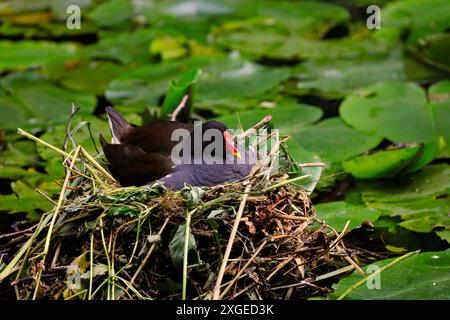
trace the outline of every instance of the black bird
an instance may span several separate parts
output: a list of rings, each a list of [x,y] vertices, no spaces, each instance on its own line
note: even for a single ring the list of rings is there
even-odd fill
[[[224,124],[216,121],[210,121],[194,127],[193,125],[174,121],[157,121],[145,126],[136,126],[129,123],[112,107],[106,108],[112,135],[112,144],[107,143],[101,134],[100,141],[111,173],[122,186],[138,186],[148,184],[158,180],[171,189],[178,190],[183,188],[187,184],[195,186],[211,186],[227,182],[238,181],[248,175],[255,162],[255,157],[253,152],[242,150],[235,145],[229,132]],[[176,129],[184,129],[188,134],[187,139],[182,141],[172,140],[172,135]],[[205,134],[210,129],[214,129],[221,133],[208,139]],[[214,149],[212,144],[218,137],[220,149]],[[182,150],[174,157],[173,152],[176,146]],[[212,151],[209,157],[204,155],[207,150]],[[238,161],[243,153],[245,161]],[[200,147],[196,149],[196,142],[200,142]],[[192,151],[184,154],[185,149]],[[200,141],[196,140],[200,137]],[[215,151],[219,151],[217,155]]]

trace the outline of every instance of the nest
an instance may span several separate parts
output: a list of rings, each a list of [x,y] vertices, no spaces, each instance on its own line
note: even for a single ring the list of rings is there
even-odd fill
[[[21,130],[20,133],[62,154],[67,173],[60,196],[53,209],[43,215],[38,224],[1,245],[3,260],[0,264],[0,289],[6,298],[29,299],[275,299],[300,299],[326,295],[337,275],[358,269],[356,253],[346,247],[342,239],[345,231],[339,233],[317,218],[307,192],[292,182],[303,177],[289,180],[288,175],[281,172],[271,172],[272,161],[259,165],[245,181],[206,188],[190,187],[174,192],[157,183],[151,186],[120,188],[103,166],[79,145],[69,153],[52,146]],[[280,156],[278,148],[271,155]]]

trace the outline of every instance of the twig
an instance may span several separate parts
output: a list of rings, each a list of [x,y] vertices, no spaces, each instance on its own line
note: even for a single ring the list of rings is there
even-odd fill
[[[10,233],[6,234],[2,234],[0,235],[0,239],[11,237],[12,237],[23,234],[24,233],[30,232],[38,226],[37,224],[33,226],[26,229]]]
[[[188,95],[184,95],[181,101],[177,107],[176,108],[171,115],[170,121],[176,121],[176,119],[178,115],[185,106],[187,102],[189,97]]]
[[[224,255],[215,286],[214,286],[212,299],[217,301],[220,297],[220,291],[221,283],[223,279],[228,260],[233,246],[234,240],[236,236],[237,231],[247,200],[252,185],[250,184],[246,186],[244,191],[244,195],[240,203],[238,211],[236,215],[234,224],[229,238],[226,250]]]
[[[252,127],[240,134],[236,135],[236,137],[239,141],[239,139],[244,139],[249,136],[253,135],[256,131],[257,130],[268,124],[272,119],[272,115],[268,115],[265,117],[259,122]]]
[[[240,277],[240,275],[244,273],[244,272],[249,266],[252,262],[257,256],[262,249],[263,249],[267,242],[267,240],[264,240],[263,242],[258,248],[252,256],[240,270],[237,274],[233,279],[230,284],[226,287],[220,295],[219,299],[223,299],[226,294],[232,287],[237,281]]]
[[[281,182],[274,184],[264,189],[262,192],[266,192],[280,187],[285,185],[288,184],[302,180],[311,177],[311,174],[306,174],[308,175],[305,175],[297,177],[290,179],[285,180]]]

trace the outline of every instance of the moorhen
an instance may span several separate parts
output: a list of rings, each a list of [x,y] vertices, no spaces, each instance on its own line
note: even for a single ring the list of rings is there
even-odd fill
[[[181,190],[186,184],[194,186],[211,186],[240,180],[248,175],[256,160],[254,154],[235,145],[229,132],[224,124],[216,121],[209,121],[197,126],[175,121],[157,121],[145,126],[136,126],[129,123],[111,106],[106,109],[112,135],[112,144],[108,144],[101,134],[100,141],[112,175],[123,186],[138,186],[148,184],[158,180],[170,189]],[[184,129],[187,134],[182,141],[172,140],[172,135],[176,129]],[[211,129],[218,130],[219,134],[210,138],[206,133]],[[174,157],[173,150],[178,146],[181,151]],[[212,148],[215,142],[220,143],[221,148],[217,149]],[[199,136],[201,140],[200,148],[195,148]],[[243,153],[245,161],[238,161]],[[192,151],[183,154],[186,149]]]

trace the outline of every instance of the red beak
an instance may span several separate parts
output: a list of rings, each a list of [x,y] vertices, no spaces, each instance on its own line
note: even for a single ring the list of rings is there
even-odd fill
[[[234,156],[239,159],[241,159],[241,156],[237,148],[234,143],[232,138],[229,132],[227,131],[226,130],[223,134],[226,146],[227,153],[228,152],[229,152]]]

